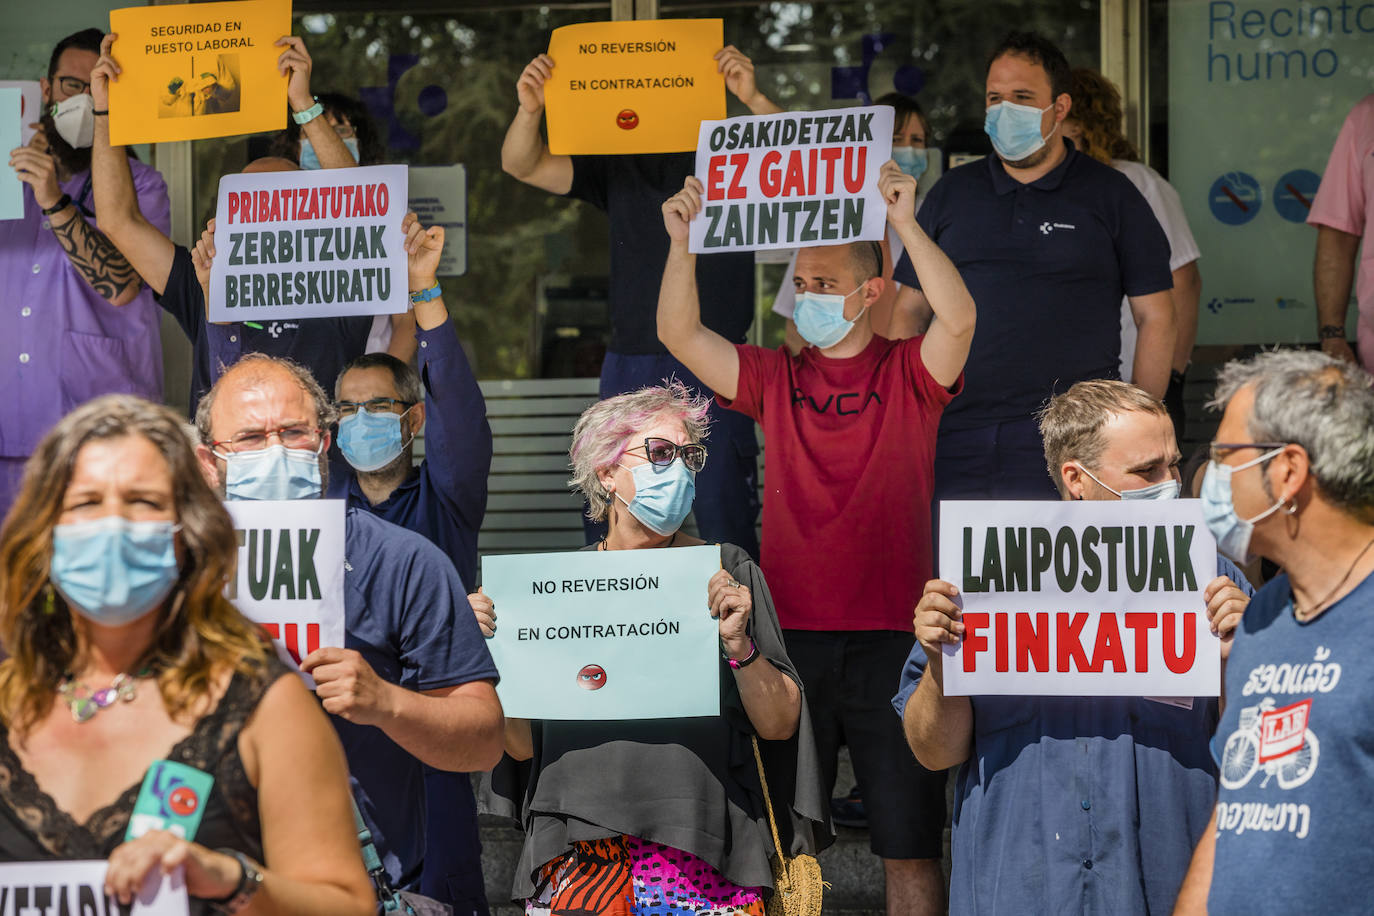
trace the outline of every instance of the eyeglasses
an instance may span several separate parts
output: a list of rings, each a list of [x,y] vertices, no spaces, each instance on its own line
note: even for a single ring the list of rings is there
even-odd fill
[[[85,93],[90,87],[91,83],[72,76],[55,77],[55,83],[69,96],[79,95]]]
[[[1209,459],[1215,463],[1221,463],[1226,453],[1242,449],[1252,449],[1269,450],[1285,448],[1290,443],[1282,442],[1227,443],[1214,442],[1209,445]]]
[[[678,445],[667,439],[651,437],[645,439],[643,446],[631,448],[625,451],[631,452],[643,449],[650,464],[660,467],[667,467],[680,455],[685,466],[693,472],[700,472],[705,465],[707,454],[706,447],[698,443]]]
[[[407,409],[413,406],[416,402],[387,397],[377,397],[362,402],[350,401],[340,401],[337,405],[340,412],[343,416],[350,416],[356,413],[359,408],[370,414],[378,414],[392,412],[395,405],[400,405]]]
[[[270,439],[275,438],[286,448],[299,449],[316,449],[320,443],[322,430],[318,427],[292,426],[266,430],[250,430],[241,432],[226,440],[214,441],[210,443],[213,447],[225,447],[232,453],[257,451],[268,447]]]

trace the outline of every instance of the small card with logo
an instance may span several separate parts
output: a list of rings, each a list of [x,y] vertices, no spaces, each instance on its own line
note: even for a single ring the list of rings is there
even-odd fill
[[[165,830],[189,841],[194,840],[203,814],[203,809],[214,782],[214,776],[188,765],[168,760],[158,760],[151,765],[146,774],[132,813],[125,837],[126,842],[153,830]]]

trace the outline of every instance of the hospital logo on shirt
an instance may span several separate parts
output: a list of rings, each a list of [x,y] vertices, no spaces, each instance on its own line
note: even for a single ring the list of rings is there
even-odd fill
[[[1057,230],[1075,230],[1076,226],[1069,224],[1049,221],[1045,221],[1040,225],[1039,230],[1042,234],[1047,236]]]

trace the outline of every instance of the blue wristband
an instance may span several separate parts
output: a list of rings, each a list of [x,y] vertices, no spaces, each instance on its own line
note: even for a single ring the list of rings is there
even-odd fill
[[[439,298],[441,295],[441,288],[437,283],[432,288],[413,292],[409,294],[410,301],[414,304],[419,304]]]

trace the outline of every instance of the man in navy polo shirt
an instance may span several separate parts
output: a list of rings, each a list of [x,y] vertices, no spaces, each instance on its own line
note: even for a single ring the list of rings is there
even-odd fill
[[[356,506],[348,506],[345,518],[345,647],[321,647],[302,660],[301,667],[315,678],[317,695],[339,734],[349,765],[357,805],[369,827],[393,886],[409,890],[419,888],[426,830],[426,801],[422,764],[460,773],[493,767],[501,756],[503,717],[494,686],[498,676],[453,564],[426,538],[385,521]],[[313,499],[324,492],[333,405],[309,372],[295,363],[261,354],[248,354],[222,375],[197,407],[196,425],[201,444],[196,451],[206,477],[227,499]]]
[[[482,395],[440,293],[436,275],[444,241],[443,227],[422,228],[413,213],[408,213],[402,225],[421,371],[386,353],[370,353],[353,360],[338,377],[335,390],[340,412],[339,445],[353,472],[346,483],[348,504],[424,536],[453,560],[466,590],[476,581],[477,538],[487,503],[487,477],[492,457],[492,435]],[[426,768],[425,782],[428,828],[421,892],[454,906],[455,916],[483,916],[487,912],[474,796],[467,775]],[[422,428],[426,429],[426,457],[418,469],[413,462],[413,440]]]
[[[1193,845],[1206,827],[1216,795],[1216,772],[1207,743],[1218,721],[1218,702],[1206,698],[943,696],[943,643],[957,643],[964,635],[953,583],[932,579],[916,609],[914,623],[918,643],[907,660],[893,705],[902,718],[908,742],[923,766],[941,768],[963,764],[957,776],[949,913],[954,914],[1011,913],[1169,913],[1186,872]],[[1160,499],[1178,496],[1180,453],[1163,403],[1139,388],[1117,380],[1081,381],[1051,400],[1043,414],[1044,462],[1066,500]],[[1231,562],[1218,556],[1218,575],[1204,589],[1211,628],[1219,635],[1223,667],[1253,588]]]
[[[935,466],[935,498],[1034,498],[1054,495],[1054,485],[1045,472],[1034,414],[1050,396],[1083,379],[1118,377],[1120,303],[1128,296],[1138,328],[1133,382],[1154,396],[1162,397],[1168,383],[1174,335],[1168,241],[1144,198],[1122,174],[1075,151],[1060,130],[1070,108],[1071,69],[1057,46],[1032,33],[1011,33],[991,55],[986,82],[986,128],[998,155],[952,169],[931,189],[917,220],[956,265],[979,309],[979,325],[968,360],[965,391],[946,408],[941,423]],[[913,336],[929,320],[930,310],[908,257],[902,256],[893,275],[902,286],[894,318],[894,336]]]

